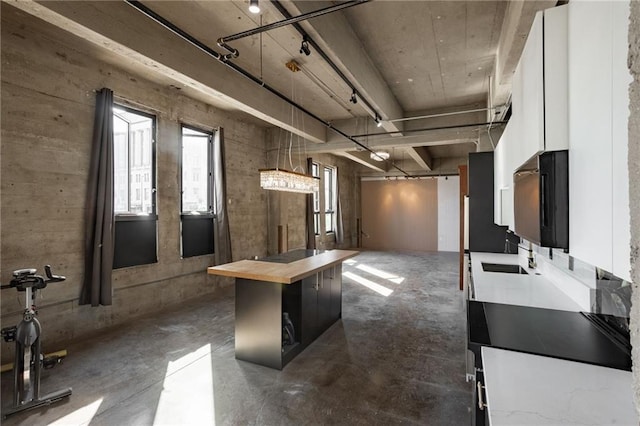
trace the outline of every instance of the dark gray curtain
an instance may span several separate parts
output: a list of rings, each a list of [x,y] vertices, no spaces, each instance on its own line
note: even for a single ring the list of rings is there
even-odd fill
[[[115,223],[114,216],[113,171],[113,92],[109,89],[103,88],[97,94],[87,195],[87,208],[85,242],[85,267],[84,276],[79,303],[93,306],[106,305],[112,305],[112,287],[111,276],[113,264]]]
[[[211,196],[214,201],[215,211],[214,242],[215,264],[217,265],[232,262],[232,256],[230,232],[227,210],[226,183],[225,151],[224,146],[224,130],[221,128],[216,131],[213,149],[213,163],[214,177]]]
[[[306,238],[307,242],[306,249],[316,249],[316,244],[314,224],[314,215],[313,194],[308,194],[306,197],[306,231],[307,236]],[[312,171],[312,158],[307,158],[307,174],[311,175]]]
[[[336,186],[335,184],[336,192],[336,229],[335,227],[336,244],[342,244],[344,241],[344,230],[343,225],[342,212],[340,198],[339,181],[340,183],[339,177],[338,168],[336,168]]]

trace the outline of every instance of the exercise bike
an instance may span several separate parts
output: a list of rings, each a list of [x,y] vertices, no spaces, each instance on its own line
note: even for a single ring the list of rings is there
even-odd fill
[[[37,291],[43,289],[50,283],[65,281],[65,277],[52,274],[50,266],[46,264],[45,269],[46,279],[36,273],[36,269],[21,269],[13,272],[13,278],[8,285],[1,285],[0,289],[16,288],[18,292],[25,292],[25,307],[23,318],[17,326],[4,328],[0,331],[5,341],[10,342],[15,341],[15,356],[13,368],[14,387],[13,396],[13,406],[2,413],[3,419],[22,411],[32,409],[57,402],[71,395],[73,389],[67,388],[40,397],[40,375],[42,367],[51,368],[61,361],[63,357],[59,356],[45,357],[41,354],[41,326],[37,319],[36,300]]]

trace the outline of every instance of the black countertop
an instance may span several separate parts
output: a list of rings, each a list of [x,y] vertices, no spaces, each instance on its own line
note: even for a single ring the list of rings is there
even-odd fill
[[[316,255],[324,252],[326,250],[302,249],[298,249],[258,259],[262,261],[287,264],[292,262]]]
[[[476,354],[476,365],[480,364],[480,346],[488,346],[575,361],[630,371],[631,367],[630,353],[618,344],[600,328],[595,326],[583,313],[474,301],[468,301],[469,348]]]

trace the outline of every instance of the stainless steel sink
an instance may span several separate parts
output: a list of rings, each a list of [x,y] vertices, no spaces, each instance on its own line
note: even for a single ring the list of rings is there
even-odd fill
[[[525,269],[518,265],[510,264],[502,264],[481,262],[483,271],[488,272],[508,273],[513,274],[529,274]]]

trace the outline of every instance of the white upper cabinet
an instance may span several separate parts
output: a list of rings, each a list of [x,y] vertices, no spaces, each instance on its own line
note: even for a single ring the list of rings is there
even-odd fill
[[[512,148],[517,145],[513,144],[512,136],[515,122],[510,121],[505,128],[497,146],[494,151],[494,221],[497,225],[508,226],[510,230],[514,230],[513,197],[513,182],[514,164],[512,152]]]
[[[568,94],[567,23],[568,6],[560,6],[537,13],[525,44],[521,58],[515,72],[512,87],[512,121],[516,122],[517,132],[514,132],[513,160],[517,168],[539,153],[547,151],[568,149],[567,99]]]
[[[572,1],[569,5],[569,24],[568,29],[569,51],[569,119],[570,251],[572,256],[611,272],[624,279],[630,279],[629,243],[630,245],[627,150],[628,143],[627,128],[629,112],[628,86],[631,78],[626,64],[629,1],[596,2],[588,1]]]

